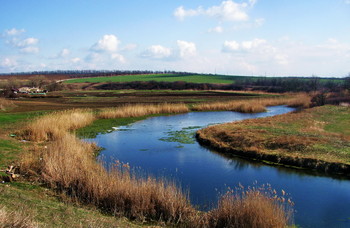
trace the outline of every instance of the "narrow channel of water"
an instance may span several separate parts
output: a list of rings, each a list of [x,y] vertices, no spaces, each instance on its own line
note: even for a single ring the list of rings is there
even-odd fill
[[[201,209],[209,209],[217,200],[219,194],[225,191],[229,187],[237,187],[239,183],[245,186],[252,186],[255,181],[262,185],[268,183],[279,192],[283,190],[289,193],[295,203],[295,222],[302,227],[350,227],[350,181],[314,175],[304,171],[266,165],[256,162],[234,157],[228,157],[202,147],[194,140],[194,134],[196,130],[212,124],[236,121],[251,118],[256,118],[276,115],[289,112],[294,109],[283,106],[270,107],[268,112],[255,114],[245,114],[233,112],[195,112],[178,115],[156,117],[137,122],[131,125],[121,127],[108,134],[101,134],[92,140],[104,149],[99,158],[107,164],[116,160],[130,164],[131,167],[141,169],[143,173],[147,173],[153,176],[170,178],[176,181],[181,187],[190,191],[190,199],[193,204],[199,205]]]

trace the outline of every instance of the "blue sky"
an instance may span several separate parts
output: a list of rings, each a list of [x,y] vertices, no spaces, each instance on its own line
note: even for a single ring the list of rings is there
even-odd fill
[[[350,71],[350,0],[229,0],[225,1],[211,0],[173,0],[169,1],[159,0],[146,1],[136,0],[123,1],[111,0],[0,0],[0,73],[27,71],[93,69],[120,70],[167,70],[244,75],[289,76],[287,75],[306,76],[311,75],[341,77],[346,76]]]

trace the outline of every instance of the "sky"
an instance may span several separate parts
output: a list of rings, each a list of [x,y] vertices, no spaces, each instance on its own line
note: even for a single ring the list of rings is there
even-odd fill
[[[0,73],[57,70],[128,70],[181,71],[218,74],[268,76],[301,76],[344,77],[350,73],[350,0],[183,0],[58,0],[0,0]]]

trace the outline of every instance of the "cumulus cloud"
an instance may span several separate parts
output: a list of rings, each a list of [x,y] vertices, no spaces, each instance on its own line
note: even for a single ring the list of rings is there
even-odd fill
[[[22,40],[15,43],[16,46],[19,47],[26,47],[38,44],[39,40],[35,38],[28,38],[23,40]]]
[[[225,41],[222,48],[222,52],[226,53],[230,53],[234,55],[243,56],[244,58],[259,62],[267,62],[271,61],[281,65],[286,65],[289,63],[287,54],[285,54],[277,48],[269,44],[266,40],[262,39],[254,38],[256,39],[239,42],[233,40],[231,41]]]
[[[0,63],[1,67],[11,68],[17,66],[18,64],[16,60],[9,58],[4,58]]]
[[[179,54],[181,58],[185,58],[193,56],[197,55],[196,54],[196,47],[195,43],[191,42],[184,41],[180,40],[178,40],[177,43],[179,50]]]
[[[121,51],[131,51],[137,48],[137,44],[128,44],[122,48]]]
[[[104,35],[99,41],[94,44],[91,48],[92,51],[101,52],[116,52],[120,43],[120,40],[114,35]]]
[[[39,52],[39,48],[34,46],[26,46],[28,47],[24,47],[20,49],[20,51],[21,53],[34,54]]]
[[[66,48],[65,48],[63,49],[62,49],[58,55],[60,57],[68,57],[66,56],[70,55],[70,50]]]
[[[5,30],[5,35],[10,36],[15,36],[20,35],[20,34],[25,32],[25,31],[24,29],[20,29],[12,28],[13,29]]]
[[[222,33],[224,30],[222,26],[217,26],[208,30],[209,33]]]
[[[112,54],[111,57],[112,60],[116,60],[120,62],[121,63],[125,63],[126,61],[124,56],[120,54],[114,53],[116,54]]]
[[[152,45],[144,51],[141,55],[141,56],[145,58],[158,59],[166,59],[171,57],[173,53],[171,49],[163,46],[161,45]]]
[[[230,0],[222,1],[220,5],[213,6],[206,9],[202,7],[198,7],[197,9],[186,9],[182,6],[176,8],[173,14],[178,20],[183,20],[187,17],[199,16],[200,15],[217,18],[222,21],[245,21],[249,19],[247,12],[247,10],[255,5],[256,0],[250,0],[247,2],[239,3],[235,3],[237,2]]]
[[[22,38],[21,34],[25,32],[25,30],[23,29],[18,29],[14,28],[9,30],[5,30],[5,43],[9,45],[10,45],[18,50],[22,53],[29,53],[33,54],[39,52],[39,48],[37,46],[38,42],[39,44],[39,39],[31,37],[29,38]]]
[[[232,52],[236,51],[240,49],[240,44],[238,42],[234,41],[225,41],[223,47],[223,52]]]
[[[197,16],[198,15],[202,14],[203,11],[201,7],[199,7],[199,8],[195,10],[193,9],[185,10],[183,6],[181,6],[177,8],[174,12],[174,16],[180,20],[182,21],[183,20],[187,17]]]
[[[74,59],[73,57],[70,61],[73,63],[78,63],[82,61],[80,58],[76,57]]]
[[[225,52],[247,51],[248,51],[262,47],[266,48],[268,46],[263,46],[268,42],[265,40],[256,38],[256,39],[248,41],[243,41],[240,43],[239,43],[236,41],[225,41],[223,45],[222,51]]]

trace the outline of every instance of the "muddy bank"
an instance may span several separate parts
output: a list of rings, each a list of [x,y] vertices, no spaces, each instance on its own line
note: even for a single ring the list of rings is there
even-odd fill
[[[236,150],[228,146],[223,146],[214,141],[209,140],[204,133],[200,130],[196,132],[196,138],[199,143],[204,146],[222,153],[231,154],[250,159],[255,160],[261,161],[266,163],[266,161],[271,164],[276,165],[280,165],[295,168],[310,169],[330,175],[340,175],[350,179],[350,165],[345,164],[341,163],[331,162],[327,162],[320,160],[309,158],[302,158],[298,157],[284,156],[272,154],[267,154],[261,153],[254,151],[250,151]]]

